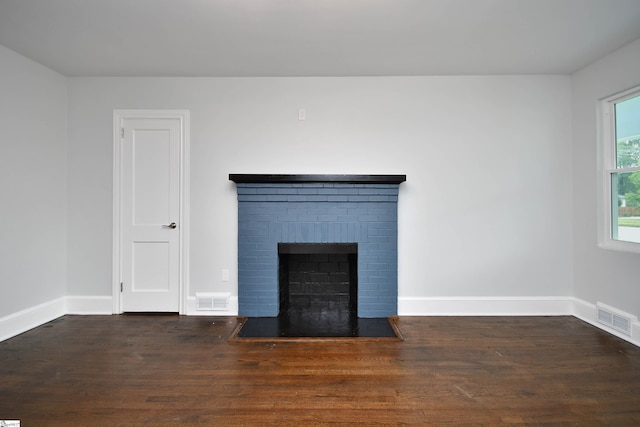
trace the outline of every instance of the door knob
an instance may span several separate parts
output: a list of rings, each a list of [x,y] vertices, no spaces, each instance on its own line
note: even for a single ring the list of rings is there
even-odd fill
[[[162,227],[171,228],[171,229],[175,229],[177,226],[175,222],[173,222],[167,225],[163,225]]]

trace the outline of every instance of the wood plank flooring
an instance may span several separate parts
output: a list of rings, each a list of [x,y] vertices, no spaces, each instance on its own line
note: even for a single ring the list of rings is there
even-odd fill
[[[406,425],[497,425],[501,424],[600,425],[640,425],[640,349],[572,317],[401,317],[397,320],[405,341],[360,342],[356,341],[238,343],[227,341],[237,324],[236,317],[188,317],[173,315],[128,315],[120,316],[65,316],[0,344],[0,419],[20,419],[23,426],[225,425]]]

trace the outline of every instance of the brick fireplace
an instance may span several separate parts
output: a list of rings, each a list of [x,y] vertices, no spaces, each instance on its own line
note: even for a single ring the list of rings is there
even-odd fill
[[[238,293],[239,315],[251,317],[276,317],[290,296],[280,295],[290,285],[282,285],[282,267],[293,262],[311,265],[325,259],[326,263],[313,267],[321,271],[298,272],[291,277],[333,277],[335,282],[311,280],[301,284],[294,280],[297,291],[294,298],[310,298],[323,292],[335,294],[324,298],[332,299],[348,292],[358,316],[365,318],[385,317],[397,314],[397,204],[399,185],[406,180],[406,175],[274,175],[232,174],[228,178],[236,183],[238,198]],[[351,259],[357,271],[345,271],[345,263]],[[299,256],[283,262],[283,252],[287,254],[295,253]],[[349,283],[345,287],[340,280],[347,274]],[[301,295],[302,289],[311,292],[311,296]],[[337,268],[333,273],[328,270],[333,265]]]

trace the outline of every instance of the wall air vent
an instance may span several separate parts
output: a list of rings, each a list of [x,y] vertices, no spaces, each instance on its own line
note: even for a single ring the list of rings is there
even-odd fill
[[[634,316],[628,314],[615,309],[599,302],[597,304],[597,318],[599,322],[608,326],[628,336],[632,336],[632,324]]]
[[[230,293],[200,293],[196,292],[196,309],[200,311],[227,311],[229,308],[229,303]]]

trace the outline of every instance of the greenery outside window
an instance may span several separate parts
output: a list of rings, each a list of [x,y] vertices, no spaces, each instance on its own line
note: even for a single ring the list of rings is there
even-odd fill
[[[604,246],[620,249],[626,249],[640,252],[640,88],[636,88],[621,94],[604,100],[602,105],[603,121],[603,132],[602,139],[604,151],[604,192],[607,201],[605,205],[607,210],[605,220]]]

